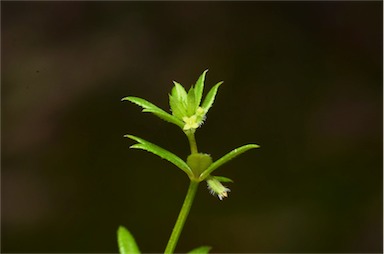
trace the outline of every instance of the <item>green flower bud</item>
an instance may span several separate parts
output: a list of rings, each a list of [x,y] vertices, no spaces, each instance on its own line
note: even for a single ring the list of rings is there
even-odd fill
[[[221,182],[214,177],[209,177],[207,180],[208,189],[209,189],[211,194],[213,195],[217,195],[220,200],[221,200],[226,197],[228,197],[228,192],[230,192],[230,189],[222,185]]]

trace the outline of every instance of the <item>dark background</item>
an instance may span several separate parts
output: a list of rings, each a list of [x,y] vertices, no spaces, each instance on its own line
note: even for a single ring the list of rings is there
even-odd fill
[[[129,95],[142,97],[167,110],[169,93],[174,79],[188,87],[209,67],[206,83],[207,90],[219,81],[224,80],[205,124],[196,132],[199,149],[212,155],[215,160],[232,149],[247,143],[257,143],[262,147],[247,153],[222,167],[217,173],[234,179],[228,200],[220,201],[209,194],[204,183],[200,188],[177,249],[180,253],[205,244],[213,246],[213,252],[382,252],[382,141],[382,2],[67,2],[2,2],[2,199],[1,252],[117,252],[115,232],[120,224],[132,230],[143,252],[163,252],[188,186],[188,179],[184,173],[165,161],[142,151],[127,149],[133,142],[122,137],[128,133],[143,137],[185,158],[189,149],[187,140],[180,129],[149,114],[142,114],[137,106],[119,99]]]

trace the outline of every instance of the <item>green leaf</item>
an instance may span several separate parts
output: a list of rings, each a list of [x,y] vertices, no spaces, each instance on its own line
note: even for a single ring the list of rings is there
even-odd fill
[[[149,112],[154,114],[160,118],[166,121],[174,124],[182,128],[184,127],[184,123],[179,119],[166,112],[160,108],[151,103],[144,99],[136,97],[129,96],[122,99],[122,101],[126,101],[127,100],[140,106],[143,107],[143,112]]]
[[[140,106],[144,108],[145,109],[158,110],[162,110],[153,104],[144,99],[136,97],[130,96],[122,98],[122,101],[126,101],[127,100]]]
[[[121,226],[119,226],[117,233],[118,241],[118,245],[120,254],[139,254],[140,252],[135,240],[133,236],[125,227]]]
[[[133,144],[130,148],[140,149],[145,150],[159,156],[160,157],[167,160],[185,172],[189,177],[193,177],[193,175],[192,171],[186,162],[185,162],[180,158],[174,154],[158,146],[138,137],[131,135],[124,135],[124,137],[127,137],[138,142],[138,144]]]
[[[192,86],[188,92],[187,97],[187,112],[188,116],[190,116],[194,115],[198,106],[198,104],[196,104],[195,92],[193,86]]]
[[[172,90],[172,96],[173,96],[178,99],[177,100],[181,101],[186,102],[187,98],[187,93],[184,87],[180,84],[174,81],[173,80],[174,86]]]
[[[198,176],[207,169],[212,163],[212,159],[210,155],[209,154],[197,153],[193,153],[187,157],[187,165],[189,166],[196,177],[200,177]]]
[[[173,115],[179,119],[182,120],[183,117],[186,116],[186,109],[182,103],[173,96],[171,95],[169,95],[169,102],[172,112]]]
[[[221,176],[211,176],[220,182],[233,182],[233,180],[229,178]]]
[[[208,72],[208,70],[207,68],[198,79],[195,85],[195,91],[196,105],[199,106],[201,102],[203,92],[204,88],[205,77],[207,72]]]
[[[211,108],[215,98],[217,92],[219,87],[223,82],[220,82],[213,86],[206,96],[202,105],[202,107],[205,111],[207,113],[210,108]]]
[[[168,122],[172,123],[182,128],[184,127],[184,123],[182,121],[175,117],[163,111],[162,112],[147,110],[143,110],[143,112],[150,112],[157,116],[163,120],[167,121]]]
[[[188,254],[206,254],[210,252],[208,251],[210,251],[212,247],[208,246],[203,246],[196,248],[188,252]]]
[[[200,179],[203,180],[208,176],[216,169],[225,163],[243,153],[251,149],[258,148],[259,146],[255,144],[248,144],[235,149],[225,155],[216,161],[211,164],[200,176]]]

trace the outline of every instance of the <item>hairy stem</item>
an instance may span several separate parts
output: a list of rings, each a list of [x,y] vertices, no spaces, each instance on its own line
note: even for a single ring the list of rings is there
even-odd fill
[[[169,254],[173,253],[184,225],[187,218],[194,199],[196,193],[198,188],[199,182],[191,180],[188,190],[188,191],[183,204],[175,225],[165,250],[164,254]]]

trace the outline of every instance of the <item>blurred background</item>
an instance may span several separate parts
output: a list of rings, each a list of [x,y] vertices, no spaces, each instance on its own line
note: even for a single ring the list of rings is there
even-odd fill
[[[188,178],[181,170],[149,153],[127,149],[133,142],[122,137],[127,133],[137,135],[172,151],[183,158],[187,157],[189,148],[187,140],[180,129],[149,114],[142,114],[140,108],[128,102],[120,102],[121,98],[132,95],[144,98],[168,111],[168,94],[174,79],[188,88],[207,67],[206,89],[224,80],[206,122],[196,135],[200,151],[210,153],[215,160],[236,147],[249,143],[257,143],[262,147],[247,153],[222,167],[217,173],[234,179],[228,200],[220,201],[208,193],[204,182],[201,186],[177,248],[180,253],[202,245],[213,245],[212,252],[382,252],[383,113],[382,102],[382,2],[323,2],[2,2],[2,130],[1,213],[2,219],[1,252],[81,252],[86,253],[117,252],[116,231],[119,225],[124,225],[132,231],[143,252],[162,252],[165,247],[188,187]]]

